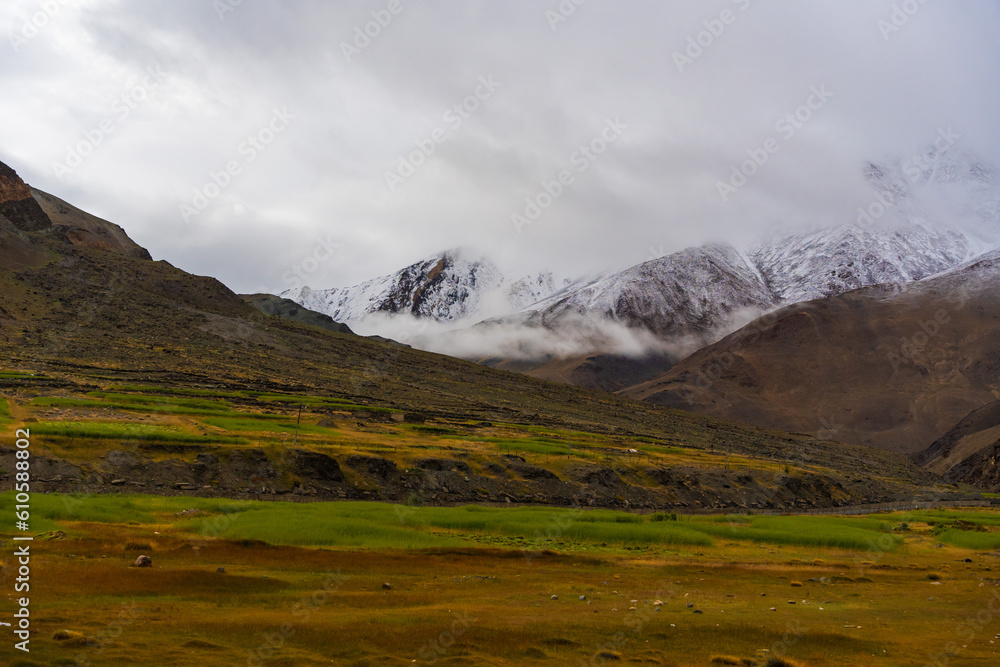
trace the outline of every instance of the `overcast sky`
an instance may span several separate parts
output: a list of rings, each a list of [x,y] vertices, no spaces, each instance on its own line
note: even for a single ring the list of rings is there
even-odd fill
[[[659,254],[714,240],[748,243],[770,225],[845,221],[872,196],[860,179],[864,159],[907,158],[950,126],[966,148],[1000,161],[1000,6],[994,0],[829,0],[565,1],[387,0],[340,2],[297,0],[19,0],[0,3],[0,128],[0,157],[33,185],[121,225],[155,256],[195,273],[216,276],[238,291],[284,290],[296,265],[317,288],[354,284],[453,246],[486,249],[509,274],[549,268],[569,276],[631,265]],[[764,149],[768,160],[723,202],[717,182],[729,180],[733,167]],[[512,214],[535,218],[515,229]],[[526,197],[548,206],[536,216]],[[798,111],[799,120],[777,124]]]

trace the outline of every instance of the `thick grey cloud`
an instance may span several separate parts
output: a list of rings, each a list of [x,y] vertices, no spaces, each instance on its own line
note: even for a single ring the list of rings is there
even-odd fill
[[[570,275],[629,265],[657,254],[712,240],[746,241],[772,225],[844,221],[871,198],[860,177],[865,159],[907,158],[950,125],[965,148],[999,162],[998,105],[1000,8],[988,0],[962,2],[879,0],[625,2],[418,0],[351,2],[232,0],[20,0],[0,7],[0,32],[10,43],[0,63],[0,156],[33,184],[120,224],[155,255],[196,273],[216,275],[236,290],[283,289],[288,272],[312,255],[331,259],[306,266],[310,285],[324,287],[356,283],[440,250],[465,244],[487,250],[512,272],[549,268]],[[716,184],[771,137],[779,147],[757,173],[723,203]],[[565,170],[573,181],[519,234],[510,220]],[[832,92],[790,136],[775,124],[809,100],[813,87]],[[413,175],[387,186],[386,173],[428,141],[436,148]],[[593,162],[575,151],[602,135],[616,139]],[[372,11],[388,25],[344,54],[373,19]],[[66,174],[68,149],[101,141]],[[183,203],[208,204],[194,216],[180,211]],[[478,90],[482,99],[454,111]],[[576,10],[556,23],[560,6]],[[617,118],[621,134],[603,130]],[[195,190],[216,196],[197,202]]]

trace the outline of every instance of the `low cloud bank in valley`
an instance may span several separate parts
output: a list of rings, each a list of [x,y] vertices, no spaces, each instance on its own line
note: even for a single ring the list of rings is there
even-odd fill
[[[564,314],[554,321],[543,324],[537,314],[519,314],[511,317],[480,321],[473,319],[451,322],[438,322],[409,315],[375,314],[352,326],[357,333],[364,335],[379,335],[423,350],[471,360],[502,359],[514,361],[534,361],[608,354],[637,358],[652,354],[670,354],[682,359],[705,345],[717,341],[765,313],[748,309],[734,313],[725,325],[707,334],[700,335],[688,334],[662,338],[643,328],[629,326],[600,315],[570,313]]]

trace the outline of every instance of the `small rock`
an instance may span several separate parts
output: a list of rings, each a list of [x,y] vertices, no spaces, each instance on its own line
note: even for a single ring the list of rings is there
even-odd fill
[[[382,584],[382,589],[387,590],[392,590],[393,586],[389,583],[387,582]]]
[[[558,595],[553,594],[550,598],[552,600],[558,600]]]
[[[774,607],[770,607],[768,611],[772,612],[776,612],[776,608]]]
[[[218,573],[225,573],[226,571],[224,567],[218,567],[216,571]]]
[[[126,484],[126,480],[124,479],[113,479],[111,482],[112,485],[122,485]]]
[[[202,510],[194,508],[189,508],[175,513],[175,517],[182,517],[195,516],[203,514]]]
[[[582,601],[586,601],[586,599],[587,599],[585,595],[580,595],[578,598],[578,600]]]
[[[698,609],[697,609],[692,612],[695,614],[703,614],[703,611]]]
[[[152,560],[149,556],[143,555],[139,555],[135,561],[134,564],[135,567],[152,567]]]
[[[694,607],[693,603],[689,602],[685,604],[687,608],[692,608]]]

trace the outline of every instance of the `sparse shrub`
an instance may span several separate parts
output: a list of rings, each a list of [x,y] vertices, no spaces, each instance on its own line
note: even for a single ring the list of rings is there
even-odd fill
[[[804,667],[802,663],[785,657],[770,657],[765,664],[765,667]]]
[[[672,521],[676,522],[678,518],[676,513],[660,513],[658,512],[651,515],[651,521],[655,522]]]
[[[742,659],[733,656],[723,655],[715,655],[710,658],[710,662],[714,664],[729,665],[742,665]]]
[[[800,663],[791,659],[782,657],[771,657],[765,664],[766,667],[803,667],[802,663]]]
[[[606,660],[621,660],[622,656],[620,652],[608,650],[603,650],[597,654],[597,657],[602,658]]]
[[[943,578],[941,574],[934,572],[930,572],[932,573],[928,573],[926,578],[931,581],[939,581]]]
[[[791,581],[790,584],[793,587],[802,587],[803,585],[804,584],[800,581]]]

